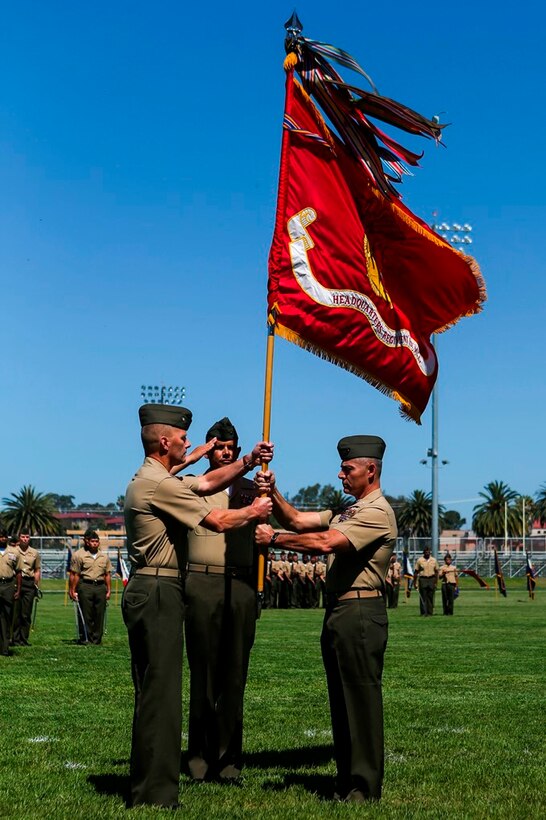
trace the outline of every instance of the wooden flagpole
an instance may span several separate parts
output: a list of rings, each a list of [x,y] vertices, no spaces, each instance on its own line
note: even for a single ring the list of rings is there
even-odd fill
[[[266,353],[265,380],[262,439],[265,441],[270,441],[271,421],[271,404],[273,372],[274,347],[275,335],[275,322],[272,316],[269,320]],[[258,558],[258,565],[257,588],[258,595],[263,595],[266,562],[267,546],[262,546],[259,551]],[[261,468],[262,472],[266,472],[269,468],[268,464],[262,463]]]

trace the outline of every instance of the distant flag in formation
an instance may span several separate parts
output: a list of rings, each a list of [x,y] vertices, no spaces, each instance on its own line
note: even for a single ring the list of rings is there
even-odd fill
[[[70,572],[72,553],[70,546],[67,546],[67,557],[65,567],[65,577],[68,577]]]
[[[486,288],[475,260],[455,249],[401,203],[394,185],[406,171],[405,164],[417,165],[419,156],[408,151],[376,127],[367,117],[373,117],[412,133],[441,141],[441,125],[376,92],[365,92],[345,83],[326,57],[369,78],[352,57],[339,49],[301,36],[301,24],[295,15],[287,24],[286,95],[276,223],[269,259],[268,319],[277,334],[360,376],[400,403],[402,414],[419,422],[437,377],[437,358],[429,337],[454,325],[461,317],[480,312]],[[316,101],[336,130],[329,128],[311,97]],[[302,85],[294,79],[294,69],[300,74]]]
[[[530,599],[534,599],[535,590],[536,584],[536,571],[533,566],[530,559],[528,552],[526,555],[526,565],[527,587]]]
[[[505,597],[507,596],[507,592],[503,573],[500,564],[497,551],[498,550],[494,549],[495,569],[495,574],[497,583],[498,591]]]
[[[412,587],[414,578],[414,574],[410,559],[408,553],[404,552],[403,555],[403,567],[402,574],[406,582],[406,597],[410,597]]]
[[[460,574],[468,575],[474,578],[478,583],[480,587],[488,589],[490,588],[488,583],[474,570],[467,568],[460,570]]]
[[[118,550],[117,562],[116,571],[117,575],[121,578],[124,586],[126,586],[129,580],[129,572],[125,561],[122,557],[120,551]]]
[[[65,607],[68,603],[69,591],[69,580],[71,564],[72,556],[72,551],[69,545],[67,545],[67,557],[65,565],[65,579],[64,602]]]

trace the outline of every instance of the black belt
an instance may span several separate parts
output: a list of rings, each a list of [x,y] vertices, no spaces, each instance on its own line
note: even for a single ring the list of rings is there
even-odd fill
[[[189,563],[188,568],[189,572],[201,573],[202,574],[226,576],[236,578],[248,578],[252,576],[254,571],[252,567],[239,567],[216,565],[212,565]]]
[[[159,578],[159,577],[172,578],[176,580],[182,579],[186,576],[178,570],[173,568],[149,567],[142,567],[135,570],[131,575],[144,575]]]
[[[80,578],[80,582],[83,583],[93,585],[104,585],[105,581],[103,580],[95,580]]]
[[[0,583],[12,583],[15,581],[15,577],[11,577],[13,578],[0,578]]]

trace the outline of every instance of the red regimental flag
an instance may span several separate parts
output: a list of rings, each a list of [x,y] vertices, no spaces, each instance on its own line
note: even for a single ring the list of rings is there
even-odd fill
[[[448,327],[463,316],[478,312],[486,293],[475,261],[454,249],[399,202],[386,198],[373,184],[358,161],[351,156],[343,144],[329,131],[316,107],[290,72],[288,76],[276,225],[270,254],[268,307],[280,335],[357,374],[401,403],[403,413],[418,421],[425,408],[437,375],[437,360],[429,336]]]

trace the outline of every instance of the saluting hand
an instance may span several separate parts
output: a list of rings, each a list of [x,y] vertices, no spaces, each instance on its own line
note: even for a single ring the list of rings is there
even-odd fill
[[[174,465],[169,471],[171,475],[176,475],[183,469],[198,461],[212,450],[217,442],[217,438],[214,438],[203,444],[196,446],[190,453],[186,454],[182,463]]]

